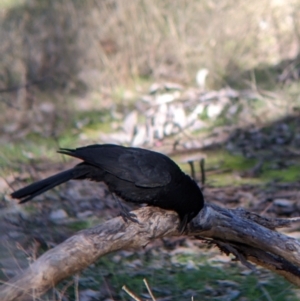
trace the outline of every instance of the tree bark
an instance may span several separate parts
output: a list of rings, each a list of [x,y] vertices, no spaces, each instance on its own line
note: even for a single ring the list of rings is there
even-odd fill
[[[0,287],[0,300],[4,301],[19,300],[31,300],[38,297],[64,279],[82,270],[104,255],[114,251],[131,248],[138,248],[146,246],[150,241],[162,237],[167,237],[179,235],[178,229],[179,219],[175,212],[163,210],[155,207],[144,207],[134,211],[140,223],[126,222],[119,216],[93,228],[80,231],[76,234],[54,248],[45,253],[20,274],[11,279]],[[294,284],[300,286],[300,244],[297,240],[273,230],[277,227],[286,226],[299,219],[268,219],[241,209],[225,209],[207,203],[195,219],[189,224],[185,234],[213,242],[223,251],[227,254],[231,253],[244,264],[251,268],[255,268],[249,261],[278,273]]]

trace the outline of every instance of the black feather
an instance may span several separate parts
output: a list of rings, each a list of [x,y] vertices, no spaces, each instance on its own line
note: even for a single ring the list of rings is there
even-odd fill
[[[54,187],[72,179],[88,179],[93,181],[104,182],[108,185],[109,190],[125,200],[126,201],[136,203],[144,203],[162,208],[177,211],[181,220],[181,230],[183,230],[188,222],[197,215],[202,208],[204,203],[202,192],[196,183],[187,175],[182,172],[175,162],[163,154],[139,148],[126,147],[109,144],[102,145],[92,145],[75,149],[61,149],[57,152],[64,154],[83,160],[84,161],[73,168],[32,184],[13,193],[11,197],[21,199],[20,203],[26,202],[38,195]]]

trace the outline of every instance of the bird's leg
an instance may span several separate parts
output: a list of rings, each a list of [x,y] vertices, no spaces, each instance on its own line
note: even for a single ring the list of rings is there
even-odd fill
[[[135,214],[130,212],[129,211],[122,203],[118,197],[117,197],[114,193],[112,194],[121,210],[120,214],[125,222],[127,222],[129,220],[136,223],[139,223],[137,219]]]
[[[180,233],[181,234],[183,234],[186,229],[187,225],[188,215],[185,215],[181,221],[180,222],[178,230]]]

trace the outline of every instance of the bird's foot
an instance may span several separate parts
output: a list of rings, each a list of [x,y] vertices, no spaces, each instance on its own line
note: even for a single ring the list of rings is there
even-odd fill
[[[128,221],[129,220],[135,223],[139,223],[139,222],[136,217],[137,217],[136,214],[132,213],[125,209],[126,210],[122,209],[120,214],[125,222],[127,223]]]
[[[136,220],[136,215],[134,213],[128,212],[130,211],[126,208],[115,194],[113,194],[113,196],[117,202],[117,203],[121,210],[120,214],[125,222],[127,222],[129,220],[136,223],[139,223],[137,219]]]

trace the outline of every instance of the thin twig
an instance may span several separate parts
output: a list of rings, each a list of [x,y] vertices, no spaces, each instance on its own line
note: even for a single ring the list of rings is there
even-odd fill
[[[147,289],[149,294],[153,301],[156,301],[156,299],[153,294],[151,289],[146,279],[144,277],[143,281]]]
[[[188,161],[189,166],[190,164],[191,174],[192,177],[195,181],[195,173],[194,162],[192,161]]]
[[[122,288],[125,292],[135,300],[137,301],[141,301],[143,300],[139,298],[133,293],[124,285]]]
[[[75,275],[74,276],[74,285],[75,299],[76,301],[80,301],[79,294],[78,286],[79,284],[79,275],[77,274]]]
[[[201,180],[202,187],[204,187],[206,181],[205,172],[205,160],[203,157],[200,161],[201,178]]]

